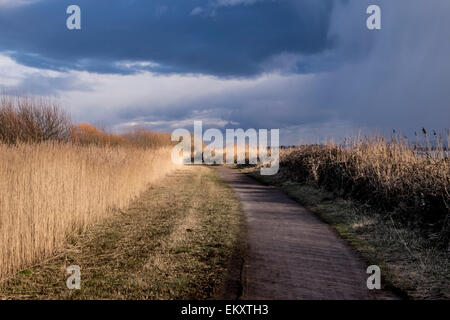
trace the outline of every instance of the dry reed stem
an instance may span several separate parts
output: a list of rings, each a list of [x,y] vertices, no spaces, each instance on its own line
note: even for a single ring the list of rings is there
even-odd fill
[[[149,183],[160,178],[175,168],[170,156],[171,147],[148,149],[130,147],[124,148],[82,146],[66,143],[48,142],[39,144],[0,145],[0,278],[27,266],[54,253],[64,242],[67,236],[75,232],[81,232],[89,225],[96,222],[110,214],[110,208],[123,208],[135,197],[145,190]]]

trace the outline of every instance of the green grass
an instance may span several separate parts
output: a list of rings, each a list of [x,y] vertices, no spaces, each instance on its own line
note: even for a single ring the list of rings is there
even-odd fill
[[[7,299],[206,299],[238,296],[238,286],[230,287],[229,283],[240,279],[232,279],[234,274],[239,274],[239,260],[235,257],[245,255],[243,241],[243,217],[239,202],[235,198],[233,191],[219,179],[216,171],[205,167],[187,167],[167,177],[150,188],[126,210],[116,211],[113,217],[90,228],[83,234],[71,236],[63,250],[50,259],[16,274],[0,285],[0,298]],[[69,290],[66,286],[66,268],[71,265],[79,265],[81,269],[81,290]]]
[[[271,176],[261,176],[258,169],[244,167],[241,171],[266,184],[276,186],[333,227],[339,235],[343,238],[370,264],[375,264],[381,267],[383,279],[389,288],[404,298],[417,299],[450,299],[450,260],[449,253],[434,247],[419,234],[412,230],[398,225],[386,215],[381,215],[371,208],[355,202],[334,197],[331,193],[312,185],[296,183],[282,180],[279,175]]]

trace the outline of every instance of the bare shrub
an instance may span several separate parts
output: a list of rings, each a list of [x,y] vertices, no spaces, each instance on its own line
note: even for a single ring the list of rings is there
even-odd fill
[[[15,96],[3,94],[0,99],[0,141],[10,144],[21,142],[39,142],[51,140],[66,141],[70,140],[71,126],[71,122],[69,116],[60,107],[56,100],[44,97]]]

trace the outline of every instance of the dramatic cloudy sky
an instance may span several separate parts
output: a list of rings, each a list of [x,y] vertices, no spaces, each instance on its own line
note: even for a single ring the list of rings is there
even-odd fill
[[[168,131],[181,127],[190,128],[194,119],[203,120],[207,127],[280,128],[283,144],[351,133],[359,127],[368,130],[390,131],[394,129],[410,134],[419,128],[442,129],[450,127],[450,0],[118,0],[0,0],[0,88],[39,95],[56,96],[76,120],[100,124],[121,130],[134,126],[143,126]],[[382,29],[373,31],[366,29],[366,8],[372,3],[382,8]],[[66,27],[66,8],[72,4],[80,5],[82,12],[82,29],[69,31]]]

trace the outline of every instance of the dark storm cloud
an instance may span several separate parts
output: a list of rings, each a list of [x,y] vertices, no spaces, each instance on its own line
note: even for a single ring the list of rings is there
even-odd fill
[[[222,76],[252,76],[268,69],[263,66],[266,61],[280,54],[298,54],[310,57],[333,47],[333,41],[328,36],[330,18],[333,6],[333,0],[263,0],[259,1],[165,0],[130,0],[126,1],[98,0],[76,0],[82,11],[82,30],[68,31],[65,25],[66,16],[65,9],[74,1],[58,0],[44,0],[28,5],[0,11],[0,50],[14,51],[13,57],[19,62],[30,66],[60,70],[71,69],[107,73],[132,73],[138,70],[150,70],[158,72],[201,73]],[[125,68],[118,66],[117,61],[149,61],[159,64],[148,67]],[[313,71],[320,67],[304,59],[304,63],[297,67],[298,71]]]
[[[135,122],[167,130],[187,119],[211,119],[210,123],[225,121],[226,126],[248,128],[280,128],[282,138],[288,131],[289,143],[295,143],[311,129],[315,136],[325,133],[347,133],[358,126],[391,131],[398,128],[409,135],[423,126],[432,129],[448,128],[450,121],[450,64],[448,60],[450,53],[450,1],[444,0],[405,0],[354,0],[344,1],[296,0],[127,1],[85,0],[73,1],[82,7],[82,31],[68,31],[65,27],[67,1],[43,0],[34,4],[0,11],[0,48],[22,64],[56,70],[84,70],[101,73],[115,73],[119,75],[93,75],[92,92],[81,93],[70,101],[79,112],[81,120],[106,123],[112,125]],[[44,92],[49,87],[72,94],[71,90],[85,90],[77,80],[71,83],[63,71],[57,78],[46,79],[35,74],[20,84]],[[366,9],[372,3],[382,7],[382,30],[371,31],[366,28]],[[143,70],[155,71],[160,74],[136,74],[131,77],[122,76]],[[202,73],[221,77],[190,76],[186,73]],[[237,77],[244,82],[232,86]],[[143,82],[132,81],[133,76]]]
[[[381,0],[376,1],[382,9],[382,30],[372,31],[357,27],[364,23],[365,16],[358,15],[374,1],[362,0],[350,1],[334,14],[331,26],[332,33],[340,35],[340,47],[336,50],[341,55],[349,57],[352,51],[359,51],[358,56],[351,59],[352,63],[343,65],[338,69],[325,75],[319,76],[308,96],[314,104],[324,112],[333,113],[340,118],[365,127],[382,129],[392,132],[392,129],[400,130],[409,135],[422,127],[433,128],[441,130],[448,127],[450,123],[450,64],[448,60],[450,53],[450,44],[448,37],[450,30],[450,2],[446,0],[435,0],[431,6],[428,1],[420,0],[399,1]]]
[[[127,116],[143,119],[167,115],[172,120],[195,117],[194,110],[212,114],[243,127],[292,128],[323,128],[322,132],[331,125],[341,128],[343,132],[350,132],[359,127],[391,133],[394,129],[410,136],[423,127],[440,130],[448,128],[450,121],[450,64],[448,60],[450,53],[450,43],[448,39],[450,28],[450,2],[443,0],[435,0],[433,7],[423,0],[395,1],[382,0],[377,2],[382,8],[382,30],[370,31],[365,27],[366,9],[371,0],[341,2],[334,10],[331,21],[329,35],[338,45],[330,50],[323,51],[306,58],[316,71],[325,64],[336,64],[326,72],[280,77],[272,76],[271,80],[243,90],[228,91],[199,99],[172,108],[171,113],[165,113],[164,109],[152,109],[151,114],[144,108],[132,108],[127,111]],[[294,59],[294,65],[305,58],[300,55]]]

